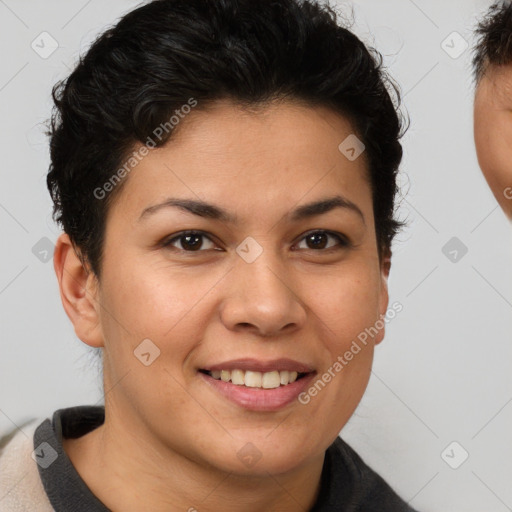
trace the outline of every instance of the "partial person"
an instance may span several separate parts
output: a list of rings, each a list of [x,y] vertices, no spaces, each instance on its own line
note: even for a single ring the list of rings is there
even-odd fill
[[[477,42],[474,49],[473,65],[476,88],[474,103],[474,135],[478,161],[483,174],[497,201],[511,223],[512,221],[512,2],[494,2],[476,28]]]

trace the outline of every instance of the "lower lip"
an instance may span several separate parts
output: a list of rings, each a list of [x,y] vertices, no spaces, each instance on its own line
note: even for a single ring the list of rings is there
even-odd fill
[[[247,410],[260,411],[276,411],[295,401],[298,397],[309,385],[315,374],[314,372],[310,373],[290,384],[271,389],[253,388],[237,385],[219,380],[201,372],[198,372],[201,377],[220,394],[232,402]]]

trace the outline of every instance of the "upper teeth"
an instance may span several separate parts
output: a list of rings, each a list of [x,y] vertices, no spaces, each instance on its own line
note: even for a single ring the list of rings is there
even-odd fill
[[[250,387],[269,389],[292,383],[297,379],[298,373],[295,371],[272,371],[263,373],[256,371],[245,371],[236,369],[231,371],[227,370],[215,371],[210,371],[213,378],[227,382],[231,380],[232,384]]]

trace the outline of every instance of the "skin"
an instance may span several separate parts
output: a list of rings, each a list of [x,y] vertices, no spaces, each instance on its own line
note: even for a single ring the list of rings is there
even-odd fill
[[[477,87],[474,104],[474,133],[475,143],[479,165],[496,199],[510,221],[512,221],[512,84],[512,66],[488,66]]]
[[[364,155],[350,162],[337,147],[353,130],[349,122],[330,110],[291,103],[272,104],[259,112],[245,112],[227,101],[189,114],[167,146],[153,150],[132,171],[108,214],[101,281],[82,267],[65,233],[57,241],[54,260],[62,301],[78,337],[89,346],[103,348],[106,423],[81,438],[64,440],[64,448],[83,479],[99,499],[113,511],[219,511],[261,511],[310,510],[317,497],[325,452],[357,407],[369,380],[375,345],[384,338],[384,328],[305,406],[296,400],[275,413],[249,411],[227,400],[204,382],[196,370],[207,365],[247,356],[262,360],[287,357],[311,364],[321,376],[365,328],[374,324],[387,311],[389,256],[379,261],[373,219],[372,199]],[[139,221],[142,210],[172,197],[207,200],[240,217],[238,225],[200,217],[176,208],[163,208]],[[358,206],[365,219],[345,207],[294,223],[285,216],[299,205],[340,194]],[[166,248],[159,244],[187,228],[206,232],[200,251],[191,251],[182,237]],[[354,246],[344,247],[331,235],[324,240],[328,248],[316,248],[304,238],[309,231],[322,229],[346,235]],[[134,355],[133,350],[147,337],[162,351],[150,366],[144,366]],[[248,235],[262,246],[263,253],[250,265],[234,251]],[[262,455],[256,466],[246,467],[236,453],[250,441]]]

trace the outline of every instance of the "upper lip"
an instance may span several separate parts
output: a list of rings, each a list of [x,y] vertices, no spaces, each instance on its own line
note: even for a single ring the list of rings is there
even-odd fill
[[[206,366],[200,369],[208,371],[233,370],[256,371],[263,373],[273,371],[295,371],[299,373],[309,373],[315,370],[314,368],[307,364],[287,358],[283,358],[266,361],[248,358],[243,358]]]

